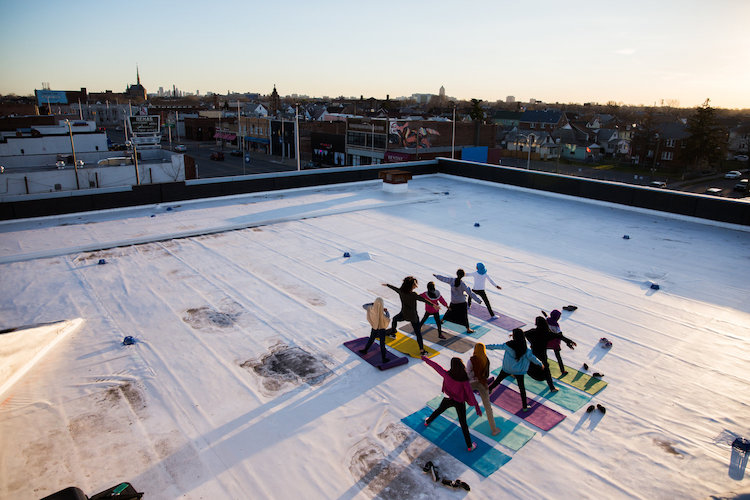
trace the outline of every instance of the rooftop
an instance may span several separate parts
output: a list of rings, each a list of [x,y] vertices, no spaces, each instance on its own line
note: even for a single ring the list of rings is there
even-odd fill
[[[467,482],[476,498],[620,498],[697,498],[733,496],[748,491],[750,481],[730,458],[734,437],[749,437],[747,393],[750,376],[750,292],[744,272],[750,252],[749,228],[698,220],[442,175],[414,176],[406,194],[387,193],[374,181],[4,222],[0,222],[0,331],[0,356],[7,362],[0,372],[0,498],[39,498],[74,484],[90,495],[126,480],[149,498],[453,498],[464,493],[434,482],[421,470],[427,460],[439,465],[442,476]],[[421,409],[441,391],[441,377],[418,358],[392,370],[378,371],[341,345],[370,333],[361,305],[381,295],[392,314],[398,311],[398,297],[381,283],[399,285],[406,274],[418,277],[420,293],[435,274],[452,275],[459,266],[471,271],[481,261],[502,290],[488,291],[494,310],[532,326],[535,316],[572,303],[578,310],[562,314],[561,329],[579,345],[562,353],[568,367],[603,373],[608,386],[594,396],[558,382],[563,392],[589,401],[577,410],[545,393],[528,395],[566,418],[546,432],[495,406],[495,417],[535,435],[517,451],[472,430],[473,438],[511,459],[487,478],[404,425],[401,420]],[[472,319],[488,331],[478,341],[488,344],[508,341],[508,330]],[[452,356],[470,357],[429,342],[439,353],[433,360],[447,367]],[[500,366],[503,351],[489,351],[492,370]],[[607,414],[585,412],[587,404],[602,404]],[[598,344],[602,336],[614,343],[608,351]]]

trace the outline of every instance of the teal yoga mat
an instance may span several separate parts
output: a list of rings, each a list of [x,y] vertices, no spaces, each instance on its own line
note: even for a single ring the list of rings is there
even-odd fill
[[[517,451],[533,438],[536,433],[522,425],[503,418],[497,415],[494,416],[496,426],[501,430],[500,434],[493,436],[484,409],[482,417],[477,416],[474,407],[467,406],[467,423],[469,427],[512,450]],[[441,414],[458,422],[458,416],[455,408],[450,408]],[[433,410],[437,408],[442,400],[444,396],[438,396],[429,401],[427,405]]]
[[[511,457],[495,449],[480,439],[475,439],[478,448],[471,452],[467,451],[466,445],[460,427],[442,416],[438,417],[428,426],[424,426],[424,421],[433,411],[429,408],[423,408],[418,411],[402,419],[403,423],[470,468],[483,476],[488,477],[509,461]]]
[[[442,328],[467,337],[477,338],[481,337],[490,331],[490,328],[474,324],[470,322],[470,325],[474,332],[470,334],[466,334],[466,329],[463,325],[459,325],[449,321],[444,321],[442,324]],[[429,317],[424,323],[427,324],[436,325],[435,321],[433,317]]]
[[[590,402],[593,396],[583,393],[569,386],[563,384],[555,383],[558,392],[554,393],[550,391],[546,382],[537,381],[529,376],[525,376],[524,381],[525,387],[528,392],[541,396],[549,400],[562,407],[575,412]],[[504,379],[516,384],[515,376],[509,376]],[[495,376],[501,372],[499,368],[490,372]]]

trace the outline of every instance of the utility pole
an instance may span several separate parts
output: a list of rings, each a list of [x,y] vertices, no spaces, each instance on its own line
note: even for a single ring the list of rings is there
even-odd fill
[[[67,118],[66,121],[68,127],[70,139],[73,158],[74,164],[74,170],[76,179],[76,183],[77,189],[80,189],[80,185],[78,176],[77,163],[76,155],[74,145],[72,130],[70,122]]]

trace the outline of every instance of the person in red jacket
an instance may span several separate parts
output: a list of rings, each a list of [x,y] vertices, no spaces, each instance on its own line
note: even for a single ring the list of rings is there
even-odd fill
[[[449,307],[442,295],[435,287],[435,283],[431,281],[427,283],[427,291],[419,295],[428,301],[425,305],[425,312],[420,322],[420,329],[428,318],[432,315],[436,323],[439,338],[443,339],[447,338],[442,334],[442,322],[440,318],[440,306],[441,304],[447,308]]]
[[[422,359],[443,377],[442,392],[446,395],[438,407],[425,421],[425,426],[429,426],[431,422],[447,409],[451,407],[455,408],[457,413],[468,451],[473,451],[478,446],[471,439],[466,418],[466,403],[475,407],[478,416],[482,415],[479,405],[474,396],[465,367],[461,359],[457,357],[451,358],[451,367],[448,372],[438,364],[423,355]]]

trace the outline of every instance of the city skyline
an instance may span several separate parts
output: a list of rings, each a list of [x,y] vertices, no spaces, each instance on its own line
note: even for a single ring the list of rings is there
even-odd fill
[[[547,103],[619,102],[628,105],[671,105],[694,108],[709,98],[713,107],[750,109],[750,69],[742,57],[750,51],[750,38],[743,31],[750,14],[750,1],[720,0],[709,5],[696,0],[668,0],[656,3],[637,0],[612,6],[586,0],[564,5],[545,0],[526,5],[504,1],[471,3],[469,7],[443,1],[408,5],[387,0],[354,13],[350,4],[336,0],[319,4],[291,1],[281,10],[263,3],[227,1],[217,10],[192,1],[179,3],[133,1],[125,9],[86,0],[63,5],[47,0],[31,3],[5,1],[2,29],[4,77],[0,80],[0,94],[30,95],[47,81],[53,90],[121,91],[134,82],[137,64],[142,83],[149,93],[176,88],[192,93],[258,92],[267,95],[275,85],[281,95],[389,97],[393,99],[420,93],[436,94],[443,85],[447,95],[461,100],[478,99],[494,103],[511,95],[523,103],[533,99]]]

